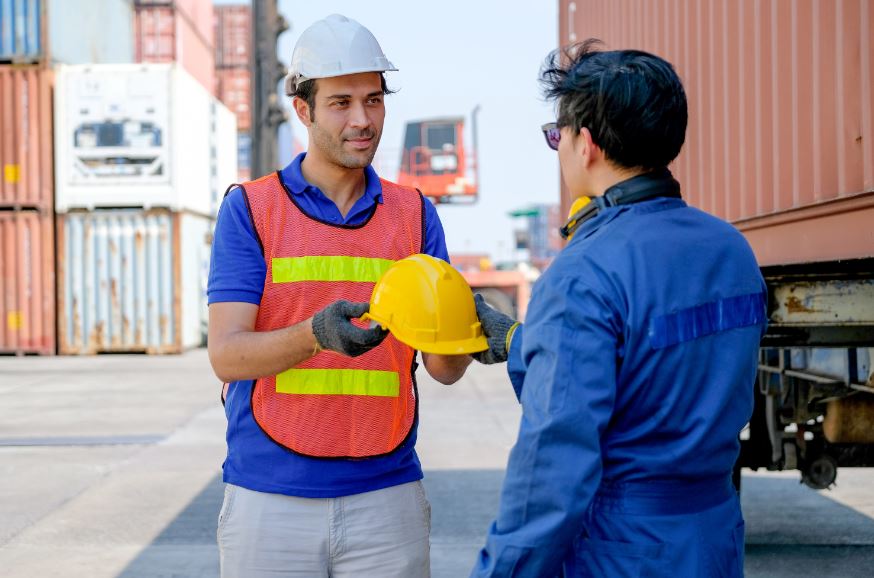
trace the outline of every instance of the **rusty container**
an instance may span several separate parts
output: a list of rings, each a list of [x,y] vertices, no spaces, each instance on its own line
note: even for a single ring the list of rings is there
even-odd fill
[[[211,0],[172,0],[158,1],[136,0],[134,15],[135,45],[135,61],[140,62],[152,62],[156,63],[177,62],[211,93],[215,93],[214,20]]]
[[[107,352],[175,353],[202,345],[206,334],[206,288],[213,223],[211,219],[190,213],[177,213],[166,210],[142,210],[132,209],[69,213],[58,216],[58,269],[59,353],[68,355]]]
[[[683,81],[689,103],[689,122],[684,149],[671,168],[683,186],[684,197],[691,204],[734,223],[746,235],[762,265],[838,260],[874,256],[874,49],[874,5],[868,0],[819,1],[813,0],[765,0],[731,2],[727,0],[674,0],[656,3],[649,0],[559,0],[559,36],[562,46],[592,37],[604,40],[607,49],[645,49],[672,62]],[[572,200],[566,189],[562,195],[562,215],[566,214]]]
[[[239,4],[237,5],[219,5],[214,7],[214,19],[215,56],[217,68],[248,68],[250,64],[251,40],[251,6]]]
[[[55,353],[55,308],[54,227],[53,220],[47,213],[36,211],[0,211],[0,325],[0,353],[26,354],[33,353],[50,355]]]
[[[49,211],[53,205],[52,106],[52,71],[36,66],[1,65],[0,71],[0,172],[0,208],[22,208]]]
[[[216,93],[217,98],[237,116],[237,128],[241,131],[249,131],[251,127],[251,75],[248,68],[226,68],[216,70],[217,88]]]

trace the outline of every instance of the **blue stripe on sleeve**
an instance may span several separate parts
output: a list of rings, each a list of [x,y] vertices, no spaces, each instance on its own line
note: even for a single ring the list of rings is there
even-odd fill
[[[653,319],[649,328],[649,336],[653,349],[661,349],[731,329],[764,324],[766,315],[765,293],[756,293],[723,299],[689,308]]]

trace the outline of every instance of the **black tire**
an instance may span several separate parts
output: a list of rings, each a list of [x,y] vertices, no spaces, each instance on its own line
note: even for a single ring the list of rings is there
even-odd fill
[[[484,288],[482,289],[474,289],[474,292],[480,294],[489,306],[515,319],[517,318],[516,310],[511,298],[498,289],[492,288]]]

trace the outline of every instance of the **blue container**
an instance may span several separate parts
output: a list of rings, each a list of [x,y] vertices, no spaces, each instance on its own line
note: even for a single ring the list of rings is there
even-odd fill
[[[240,132],[238,135],[237,145],[238,157],[238,167],[242,170],[249,170],[251,166],[251,152],[252,142],[250,134],[247,132]]]
[[[42,57],[41,18],[42,0],[0,0],[0,62],[28,62],[37,60]]]

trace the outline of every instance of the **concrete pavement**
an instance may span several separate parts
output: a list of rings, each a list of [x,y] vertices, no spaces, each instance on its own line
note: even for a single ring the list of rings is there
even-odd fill
[[[224,417],[218,398],[220,384],[211,373],[204,350],[196,350],[180,356],[102,356],[82,358],[0,358],[0,575],[5,578],[62,577],[217,577],[216,519],[223,492],[219,469],[224,453]],[[419,373],[421,412],[419,452],[426,471],[425,483],[433,507],[432,564],[434,578],[466,577],[496,509],[507,454],[514,440],[520,413],[502,367],[473,366],[462,383],[446,387]],[[823,576],[869,576],[874,556],[874,471],[840,470],[837,489],[817,493],[799,484],[796,473],[745,475],[743,498],[747,529],[747,576],[789,577],[807,573]]]

